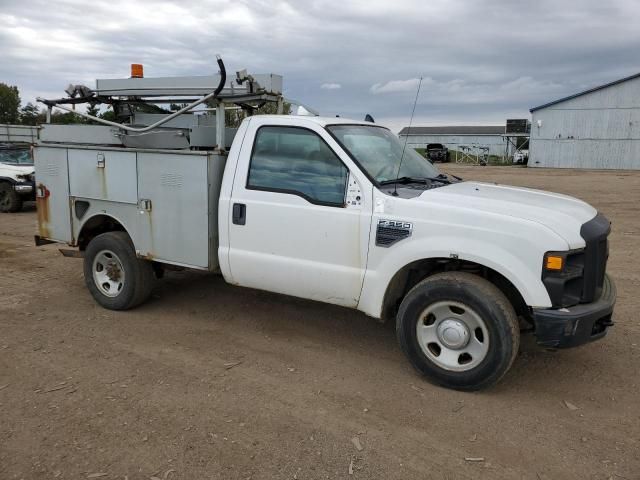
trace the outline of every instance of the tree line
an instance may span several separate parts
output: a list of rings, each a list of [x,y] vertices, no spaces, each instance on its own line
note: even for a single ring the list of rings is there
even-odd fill
[[[21,107],[21,101],[18,87],[8,85],[4,83],[0,82],[0,124],[9,124],[38,125],[46,122],[46,108],[40,109],[39,106],[31,102]],[[81,123],[90,124],[94,122],[81,116],[71,112],[62,112],[54,110],[51,115],[51,123],[62,124],[76,124]],[[101,113],[96,105],[90,105],[86,111],[87,114],[110,120],[114,119],[114,114],[111,109]]]

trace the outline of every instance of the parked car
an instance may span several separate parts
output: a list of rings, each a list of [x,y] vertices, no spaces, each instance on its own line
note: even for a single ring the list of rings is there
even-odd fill
[[[29,147],[19,146],[19,147],[9,144],[0,144],[0,212],[5,213],[13,213],[21,210],[24,201],[30,201],[35,200],[35,171]]]
[[[450,162],[450,153],[447,148],[443,144],[437,143],[427,144],[426,151],[426,157],[432,162]]]

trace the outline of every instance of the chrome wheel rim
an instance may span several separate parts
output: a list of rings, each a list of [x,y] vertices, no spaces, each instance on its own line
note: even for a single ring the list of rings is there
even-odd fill
[[[123,290],[125,278],[125,271],[119,258],[115,253],[109,250],[102,250],[95,256],[92,267],[93,277],[95,284],[101,293],[106,296],[112,298],[118,296]]]
[[[489,333],[485,323],[477,312],[463,303],[451,301],[442,301],[431,304],[421,314],[416,325],[418,342],[423,353],[436,365],[446,370],[459,372],[471,370],[477,366],[486,358],[489,348]]]

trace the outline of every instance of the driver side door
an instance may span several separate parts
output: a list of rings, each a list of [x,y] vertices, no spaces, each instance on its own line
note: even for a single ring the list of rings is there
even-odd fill
[[[235,284],[351,307],[358,305],[366,265],[369,227],[371,220],[371,192],[363,192],[362,183],[336,151],[343,152],[323,129],[305,128],[285,124],[277,125],[264,124],[259,118],[253,118],[245,138],[253,138],[252,142],[245,142],[240,153],[233,187],[229,216],[229,263],[232,280]]]

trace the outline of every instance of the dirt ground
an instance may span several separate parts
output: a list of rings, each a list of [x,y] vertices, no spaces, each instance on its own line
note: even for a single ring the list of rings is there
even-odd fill
[[[460,393],[429,385],[413,371],[396,344],[393,325],[383,325],[355,311],[227,285],[220,277],[191,273],[172,273],[159,284],[150,302],[133,311],[117,313],[98,308],[83,285],[81,260],[62,258],[55,245],[34,248],[35,211],[0,215],[0,479],[295,479],[356,478],[365,479],[640,479],[640,328],[638,322],[640,275],[640,172],[595,172],[450,165],[443,170],[472,179],[542,188],[577,196],[593,204],[613,221],[609,270],[619,289],[614,328],[604,340],[573,350],[550,352],[537,348],[530,337],[526,337],[513,369],[497,387],[481,393]]]

